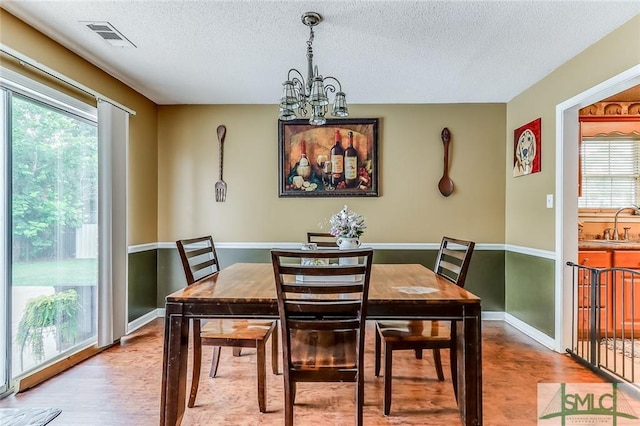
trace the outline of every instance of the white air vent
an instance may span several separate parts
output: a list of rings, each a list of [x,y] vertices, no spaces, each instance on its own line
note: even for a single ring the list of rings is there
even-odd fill
[[[87,21],[80,21],[79,23],[86,27],[87,29],[96,34],[102,39],[113,46],[120,47],[137,47],[132,43],[123,35],[112,26],[109,22]]]

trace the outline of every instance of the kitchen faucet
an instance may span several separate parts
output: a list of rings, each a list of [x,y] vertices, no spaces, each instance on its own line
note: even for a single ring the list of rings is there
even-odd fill
[[[618,227],[618,217],[619,213],[625,210],[630,209],[634,211],[635,212],[640,212],[639,208],[635,206],[632,206],[628,207],[624,207],[617,210],[614,217],[614,226],[613,228],[614,232],[613,239],[615,240],[619,240]]]

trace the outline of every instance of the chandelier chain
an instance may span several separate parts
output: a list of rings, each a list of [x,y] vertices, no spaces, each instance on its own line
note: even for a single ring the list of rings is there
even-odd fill
[[[307,40],[307,45],[310,47],[312,47],[312,45],[314,38],[314,34],[313,27],[310,26],[310,34],[308,42]]]

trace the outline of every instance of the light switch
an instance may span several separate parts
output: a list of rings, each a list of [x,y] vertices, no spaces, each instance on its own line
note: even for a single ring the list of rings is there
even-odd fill
[[[553,194],[547,194],[546,197],[546,207],[549,208],[553,208]]]

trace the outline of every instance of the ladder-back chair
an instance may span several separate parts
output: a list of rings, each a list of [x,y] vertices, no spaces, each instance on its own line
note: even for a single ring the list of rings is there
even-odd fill
[[[187,407],[194,407],[199,383],[202,353],[202,345],[213,346],[213,354],[210,377],[215,377],[218,368],[221,346],[234,347],[234,355],[239,356],[241,347],[257,349],[257,363],[258,400],[260,412],[266,412],[265,384],[266,380],[265,353],[265,343],[270,336],[272,340],[272,372],[277,375],[278,367],[278,360],[277,333],[276,321],[228,319],[212,319],[203,324],[198,318],[192,321],[193,331],[193,361],[192,384]],[[176,243],[188,285],[208,278],[218,273],[220,267],[212,236],[205,236],[198,238],[179,240]]]
[[[324,248],[337,248],[336,237],[329,233],[317,232],[307,232],[307,243],[316,243],[317,247]]]
[[[271,251],[282,332],[283,361],[284,367],[285,426],[293,426],[293,407],[295,400],[296,382],[356,382],[356,424],[362,426],[364,395],[364,344],[366,311],[373,253],[373,249],[356,249],[352,250]],[[327,258],[358,258],[365,263],[351,265],[317,265]],[[310,265],[300,265],[303,258],[312,260]]]
[[[444,380],[441,361],[440,349],[448,348],[450,353],[451,371],[454,393],[457,399],[457,362],[455,346],[455,322],[410,320],[412,321],[376,321],[375,358],[375,375],[379,377],[380,371],[381,346],[384,342],[384,388],[383,409],[384,415],[389,415],[391,403],[392,355],[394,350],[415,350],[417,359],[422,359],[422,349],[432,349],[437,376],[440,381]],[[474,242],[456,239],[444,236],[436,260],[434,270],[436,274],[459,286],[464,287],[467,273],[475,245]]]

